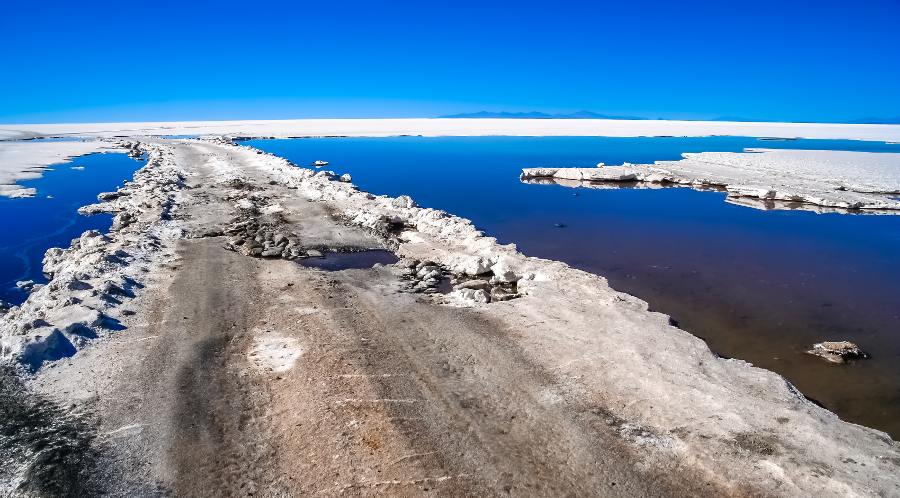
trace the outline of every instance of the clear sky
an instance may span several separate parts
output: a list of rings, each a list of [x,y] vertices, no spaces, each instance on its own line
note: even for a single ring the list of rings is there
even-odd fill
[[[900,0],[707,2],[699,1],[529,2],[451,1],[437,2],[243,1],[67,2],[7,0],[0,5],[0,123],[99,121],[356,117],[426,117],[483,110],[565,112],[584,109],[607,114],[696,119],[724,116],[800,121],[844,121],[867,117],[900,117]]]

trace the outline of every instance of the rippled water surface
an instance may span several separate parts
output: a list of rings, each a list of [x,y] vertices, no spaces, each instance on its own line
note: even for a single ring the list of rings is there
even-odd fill
[[[740,358],[781,374],[814,399],[849,421],[885,430],[900,439],[900,216],[818,214],[798,211],[761,211],[724,203],[725,194],[684,189],[641,190],[633,189],[597,190],[520,183],[518,175],[524,167],[584,167],[680,159],[682,152],[724,151],[741,152],[745,147],[900,152],[900,144],[827,140],[765,141],[743,137],[670,138],[530,137],[485,137],[441,138],[399,137],[268,140],[244,142],[306,166],[318,159],[332,162],[326,169],[351,174],[356,185],[375,194],[410,195],[422,206],[441,209],[472,220],[475,226],[504,243],[515,243],[524,254],[563,261],[574,267],[605,276],[613,287],[648,301],[651,309],[670,314],[679,326],[706,340],[712,350],[721,355]],[[803,353],[812,343],[824,340],[850,340],[872,354],[872,359],[834,366]]]

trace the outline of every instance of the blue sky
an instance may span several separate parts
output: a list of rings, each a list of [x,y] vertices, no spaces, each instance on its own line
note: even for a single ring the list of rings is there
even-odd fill
[[[565,112],[585,109],[608,114],[695,119],[728,116],[799,121],[842,121],[871,116],[885,118],[900,116],[900,1],[808,2],[675,2],[669,1],[553,2],[326,2],[174,2],[165,0],[152,2],[4,2],[0,8],[0,44],[4,54],[0,80],[0,123],[100,121],[357,117],[426,117],[483,110]]]

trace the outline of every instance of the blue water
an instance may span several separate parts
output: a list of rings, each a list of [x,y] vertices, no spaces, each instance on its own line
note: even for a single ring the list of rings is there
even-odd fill
[[[504,243],[515,243],[524,254],[563,261],[575,267],[605,276],[613,287],[646,300],[652,309],[670,314],[680,327],[706,340],[712,350],[723,356],[740,358],[784,375],[804,392],[847,420],[882,429],[900,438],[900,216],[824,215],[798,211],[760,211],[723,202],[726,194],[679,188],[655,190],[600,190],[520,183],[518,176],[524,167],[584,167],[680,159],[683,152],[724,151],[740,152],[745,148],[813,149],[900,153],[900,144],[835,140],[764,141],[743,137],[665,138],[546,137],[479,137],[443,138],[399,137],[262,140],[243,142],[305,166],[318,159],[332,162],[326,169],[351,174],[356,185],[375,194],[409,195],[422,206],[438,208],[472,220],[476,227]],[[803,353],[813,343],[825,340],[853,340],[874,358],[842,366],[831,365]]]
[[[77,214],[78,207],[98,202],[96,195],[102,192],[111,191],[122,185],[123,180],[131,180],[134,172],[144,164],[119,153],[85,155],[74,159],[72,163],[55,165],[45,172],[42,178],[17,182],[24,187],[38,189],[34,198],[11,199],[0,196],[0,217],[3,227],[0,234],[0,299],[15,304],[21,304],[27,297],[27,293],[16,288],[15,283],[21,280],[32,280],[36,283],[47,283],[42,271],[43,255],[49,247],[69,247],[71,240],[80,236],[84,231],[94,229],[106,232],[110,228],[112,216],[107,213],[88,217]],[[82,166],[83,170],[71,169]]]

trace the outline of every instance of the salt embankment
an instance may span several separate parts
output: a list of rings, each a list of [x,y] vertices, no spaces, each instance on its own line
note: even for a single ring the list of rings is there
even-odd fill
[[[11,308],[0,320],[0,356],[11,358],[34,369],[40,368],[45,361],[52,361],[71,356],[91,341],[114,333],[122,313],[121,305],[141,286],[153,257],[159,251],[160,239],[172,237],[178,230],[169,219],[174,195],[181,187],[181,175],[176,169],[162,161],[163,148],[146,145],[141,149],[149,154],[149,163],[134,174],[134,179],[116,191],[99,195],[105,201],[99,209],[78,210],[84,214],[103,212],[115,213],[113,225],[108,235],[92,230],[73,240],[68,248],[48,248],[43,261],[43,270],[50,278],[48,285],[35,285],[25,303]],[[135,153],[131,143],[91,143],[73,148],[44,147],[53,144],[71,144],[70,141],[42,144],[23,144],[22,147],[34,147],[35,157],[31,162],[43,160],[48,150],[112,150]],[[23,157],[29,149],[22,149]]]
[[[627,163],[621,166],[599,166],[595,168],[523,168],[522,181],[533,183],[554,183],[572,187],[605,188],[604,182],[640,182],[643,188],[657,188],[669,185],[688,186],[700,189],[718,188],[727,191],[729,202],[762,209],[803,209],[821,212],[856,210],[882,214],[900,214],[900,202],[896,198],[900,193],[900,154],[838,151],[748,149],[742,153],[720,152],[686,153],[681,161],[658,161],[652,165]]]
[[[645,302],[610,288],[604,278],[571,268],[563,263],[527,257],[518,252],[514,245],[500,245],[466,220],[441,211],[420,207],[409,197],[372,196],[329,172],[316,173],[260,157],[261,167],[270,169],[279,182],[296,188],[309,199],[328,203],[349,223],[383,231],[387,224],[404,227],[397,236],[397,255],[435,263],[455,280],[476,279],[519,294],[515,299],[492,300],[491,293],[458,285],[445,304],[473,308],[518,330],[517,343],[528,357],[562,384],[578,403],[599,407],[609,423],[617,427],[622,437],[645,452],[647,462],[682,461],[708,475],[748,482],[783,495],[875,495],[878,487],[897,490],[900,480],[895,476],[897,447],[884,433],[840,421],[835,415],[808,401],[781,376],[741,361],[717,358],[701,340],[671,325],[667,316],[649,311]],[[844,463],[851,453],[871,463],[865,467]],[[828,476],[817,470],[818,462],[828,462]]]

